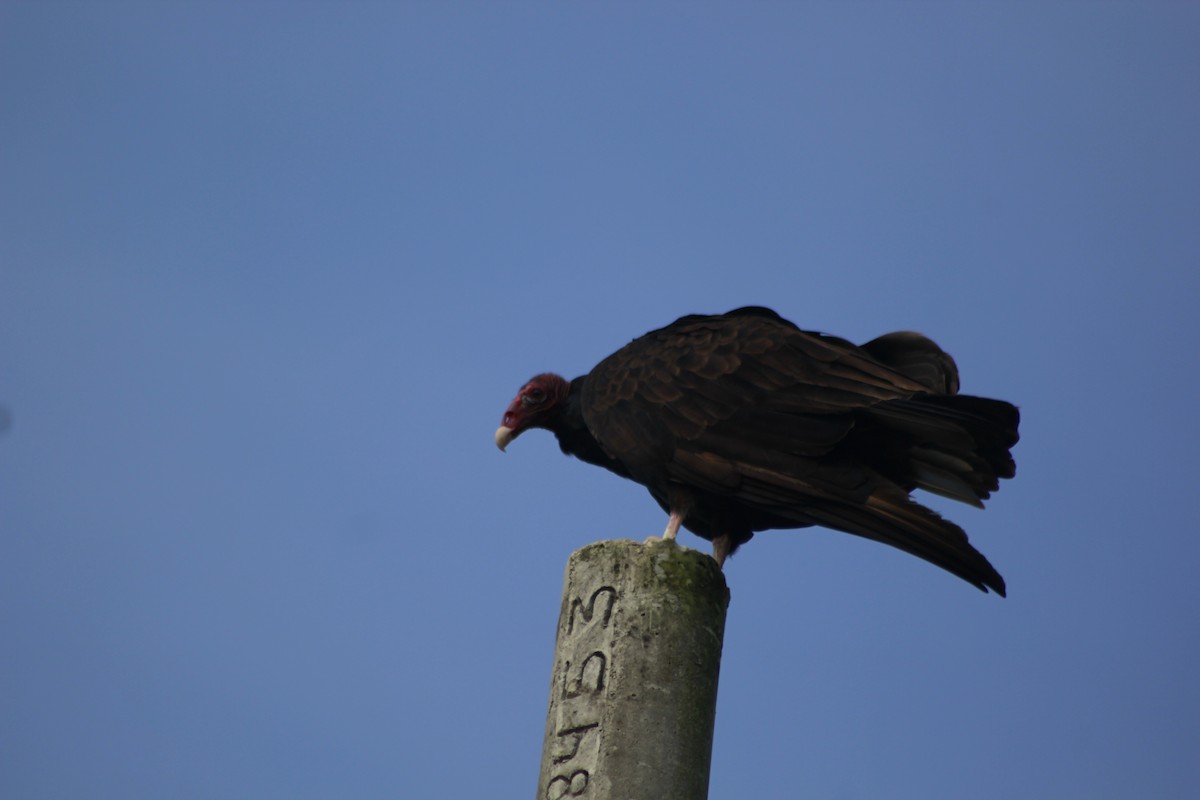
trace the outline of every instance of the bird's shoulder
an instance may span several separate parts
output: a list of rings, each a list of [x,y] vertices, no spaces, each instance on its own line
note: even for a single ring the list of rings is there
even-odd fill
[[[921,387],[842,338],[805,330],[764,307],[748,307],[717,315],[689,315],[639,337],[603,360],[583,379],[582,396],[584,416],[597,420],[622,408],[669,409],[698,423],[710,423],[743,407],[782,394],[794,396],[809,389],[813,411],[909,394]],[[689,408],[688,400],[699,398],[703,408]],[[839,398],[826,391],[823,399],[821,389],[841,391]]]

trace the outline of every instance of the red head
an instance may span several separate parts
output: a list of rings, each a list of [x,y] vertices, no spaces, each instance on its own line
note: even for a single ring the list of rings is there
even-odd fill
[[[550,373],[544,373],[534,377],[522,387],[504,414],[500,428],[496,431],[495,440],[498,447],[503,451],[510,442],[526,429],[534,427],[550,428],[555,417],[569,393],[569,383],[560,376]]]

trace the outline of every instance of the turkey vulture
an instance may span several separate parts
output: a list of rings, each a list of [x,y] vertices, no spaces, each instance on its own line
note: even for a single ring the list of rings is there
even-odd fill
[[[526,382],[508,408],[494,439],[501,450],[528,428],[543,428],[555,433],[562,451],[644,485],[670,518],[663,538],[674,539],[680,525],[713,543],[713,555],[719,565],[758,531],[819,525],[886,543],[933,563],[981,589],[1006,594],[1003,578],[969,542],[964,530],[909,498],[918,487],[980,508],[1001,479],[1016,474],[1010,449],[1018,440],[1019,410],[1005,401],[959,394],[956,362],[930,339],[913,332],[889,333],[858,347],[841,338],[805,331],[765,307],[743,307],[721,315],[689,315],[636,339],[599,363],[590,373],[570,381],[546,372]]]

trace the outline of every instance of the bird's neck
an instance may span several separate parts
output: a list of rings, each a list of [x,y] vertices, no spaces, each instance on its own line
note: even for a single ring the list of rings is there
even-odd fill
[[[603,467],[623,477],[628,477],[627,470],[617,461],[607,455],[588,429],[583,417],[581,403],[582,378],[577,378],[571,382],[569,394],[563,406],[562,412],[551,429],[555,435],[562,451],[588,463]]]

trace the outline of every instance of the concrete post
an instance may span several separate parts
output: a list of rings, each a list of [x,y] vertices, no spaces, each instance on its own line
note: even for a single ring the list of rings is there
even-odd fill
[[[574,552],[567,563],[537,797],[542,800],[579,797],[588,800],[704,800],[707,796],[720,657],[729,593],[722,572],[708,555],[659,540],[644,544],[624,540],[599,542]]]

